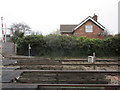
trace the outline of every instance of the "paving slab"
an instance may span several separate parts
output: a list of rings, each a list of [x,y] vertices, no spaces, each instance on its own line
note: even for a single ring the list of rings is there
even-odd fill
[[[15,67],[7,66],[1,66],[0,69],[1,67],[2,71],[7,70],[15,70],[21,67],[19,66],[13,66]]]
[[[35,85],[31,85],[27,84],[28,85],[18,84],[13,84],[15,83],[9,84],[3,83],[2,86],[2,90],[37,90],[37,87],[39,86]]]
[[[1,60],[2,64],[3,65],[7,65],[17,63],[17,60],[11,60],[3,59],[5,60]]]
[[[0,81],[1,82],[6,83],[7,81],[7,83],[11,82],[11,80],[15,79],[15,78],[20,76],[23,71],[17,71],[9,70],[6,70],[2,71],[2,81]]]

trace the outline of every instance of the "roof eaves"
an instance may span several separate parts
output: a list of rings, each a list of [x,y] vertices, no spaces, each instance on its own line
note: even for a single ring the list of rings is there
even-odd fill
[[[79,24],[78,25],[78,26],[73,29],[73,31],[77,29],[87,21],[90,19],[91,20],[101,28],[104,30],[105,30],[105,27],[103,26],[99,23],[93,19],[91,18],[93,17],[89,16]]]
[[[105,27],[103,26],[98,22],[91,18],[91,20],[101,28],[104,30],[105,30]]]
[[[62,32],[73,32],[71,31],[59,31]]]
[[[88,16],[87,18],[82,21],[82,22],[77,25],[79,26],[76,26],[73,30],[73,31],[79,28],[83,23],[87,21],[87,19],[91,17],[92,16]]]

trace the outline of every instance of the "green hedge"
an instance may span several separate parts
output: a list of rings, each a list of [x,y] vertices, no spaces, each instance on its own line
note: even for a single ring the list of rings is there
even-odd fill
[[[60,35],[49,35],[45,36],[39,35],[30,35],[32,36],[27,36],[22,38],[17,41],[18,49],[18,54],[23,55],[28,55],[28,44],[32,45],[31,46],[31,55],[34,56],[44,56],[61,57],[81,57],[85,56],[92,55],[93,52],[95,52],[97,56],[103,57],[108,56],[109,57],[115,56],[119,56],[120,54],[119,52],[120,48],[120,36],[116,36],[111,38],[108,38],[103,40],[95,39],[91,39],[84,37],[76,37]]]

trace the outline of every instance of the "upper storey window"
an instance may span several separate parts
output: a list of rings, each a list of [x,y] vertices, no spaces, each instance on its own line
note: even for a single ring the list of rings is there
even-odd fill
[[[92,25],[86,25],[85,27],[85,31],[88,32],[93,32],[93,28]]]

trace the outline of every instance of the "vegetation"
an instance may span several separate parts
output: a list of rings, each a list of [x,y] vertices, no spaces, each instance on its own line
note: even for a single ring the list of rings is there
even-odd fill
[[[30,35],[32,36],[28,36],[20,38],[17,40],[18,50],[18,54],[24,55],[28,55],[28,44],[32,45],[31,46],[31,55],[34,56],[41,56],[58,57],[85,57],[92,54],[94,52],[96,53],[97,57],[115,57],[120,55],[120,36],[118,35],[117,35],[113,37],[104,39],[105,40],[95,39],[91,39],[84,37],[75,37],[71,36],[57,35],[49,35],[45,36],[39,35]]]
[[[26,24],[22,23],[13,23],[11,26],[10,30],[12,31],[12,36],[13,34],[12,39],[12,40],[15,44],[18,40],[18,39],[23,37],[26,31],[30,31],[30,27]]]

